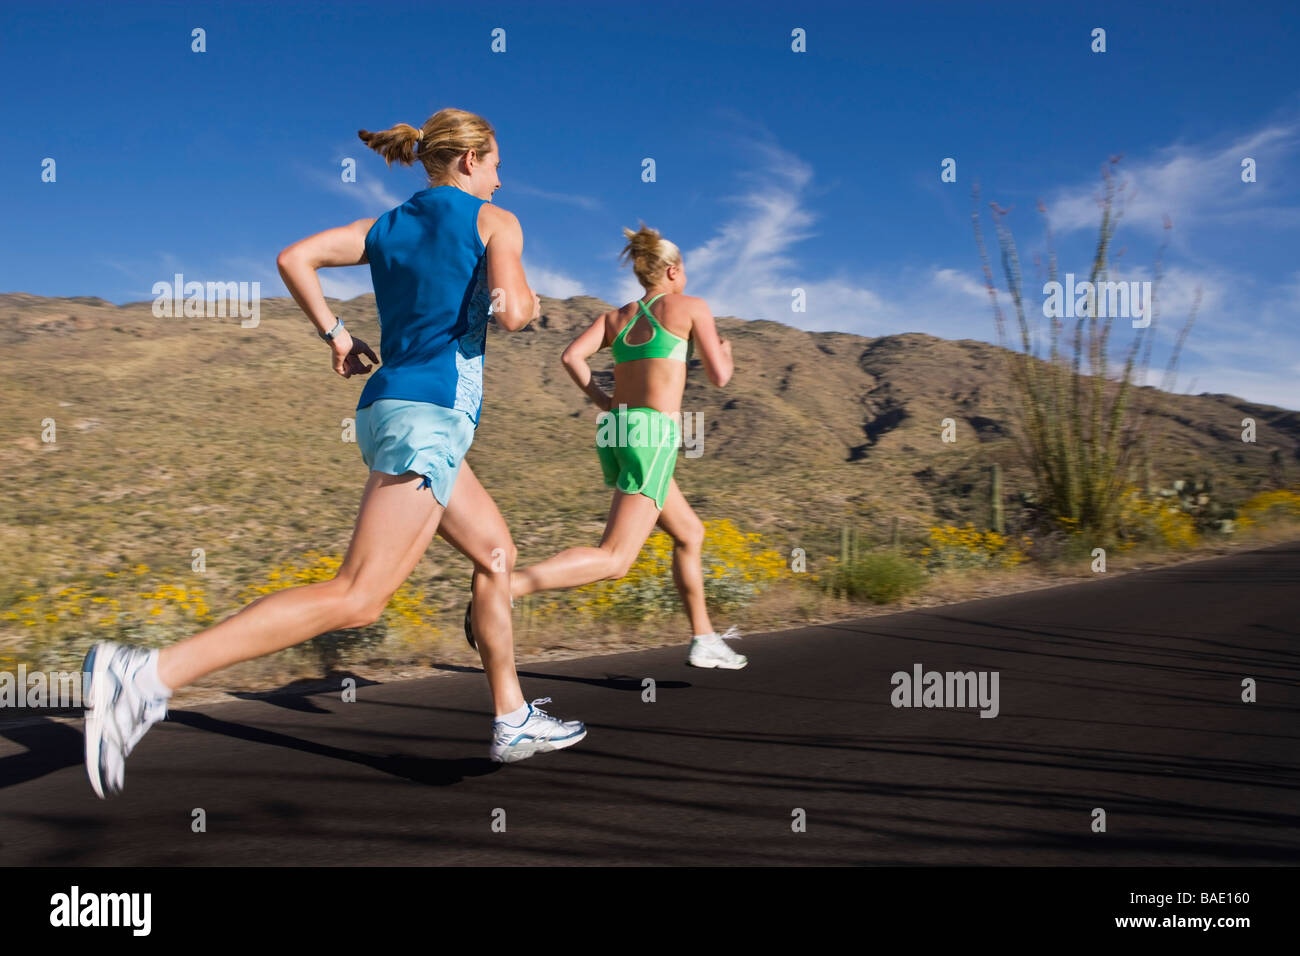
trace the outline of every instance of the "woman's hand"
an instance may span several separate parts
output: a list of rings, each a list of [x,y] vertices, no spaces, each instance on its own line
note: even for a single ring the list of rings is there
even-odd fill
[[[362,358],[363,354],[377,365],[380,360],[365,342],[352,336],[344,329],[331,343],[333,354],[333,365],[335,372],[347,379],[355,374],[367,374],[374,366],[366,365]]]

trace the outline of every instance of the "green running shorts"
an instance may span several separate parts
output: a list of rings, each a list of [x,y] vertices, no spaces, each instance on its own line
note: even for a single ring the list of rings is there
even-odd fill
[[[678,418],[652,408],[619,406],[616,410],[604,412],[598,417],[596,444],[605,484],[628,494],[642,494],[654,500],[658,508],[662,510],[675,467],[680,434]]]

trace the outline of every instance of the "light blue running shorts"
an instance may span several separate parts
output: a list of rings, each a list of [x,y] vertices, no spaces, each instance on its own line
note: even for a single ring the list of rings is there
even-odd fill
[[[428,487],[440,505],[447,506],[462,462],[472,442],[477,426],[466,412],[430,403],[395,399],[380,399],[356,412],[356,438],[365,464],[372,470],[395,475],[413,472],[425,477],[420,488]]]

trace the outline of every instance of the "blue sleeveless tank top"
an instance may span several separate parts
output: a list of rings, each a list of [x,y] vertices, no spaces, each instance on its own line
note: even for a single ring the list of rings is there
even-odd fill
[[[380,364],[370,375],[358,401],[358,410],[382,398],[425,402],[464,411],[477,425],[482,401],[484,349],[490,297],[487,285],[485,249],[477,231],[477,216],[483,200],[454,186],[446,185],[425,189],[376,219],[365,239],[381,329]]]

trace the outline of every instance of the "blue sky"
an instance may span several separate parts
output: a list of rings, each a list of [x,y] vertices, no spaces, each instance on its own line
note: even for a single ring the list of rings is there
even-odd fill
[[[1046,203],[1063,270],[1086,276],[1096,236],[1101,167],[1115,153],[1130,199],[1115,242],[1124,249],[1112,278],[1150,280],[1165,215],[1171,219],[1156,362],[1200,290],[1201,306],[1182,361],[1178,391],[1224,391],[1293,408],[1300,405],[1300,176],[1300,85],[1293,46],[1300,20],[1294,4],[1122,3],[532,3],[5,4],[0,73],[4,85],[0,193],[4,213],[0,290],[138,301],[178,271],[197,281],[261,281],[263,296],[286,294],[273,265],[278,250],[308,233],[380,213],[426,185],[419,168],[388,167],[356,139],[356,131],[422,121],[444,105],[480,112],[496,126],[502,153],[500,204],[521,218],[529,282],[544,295],[588,294],[621,304],[642,291],[618,261],[622,229],[645,219],[684,249],[691,293],[705,297],[715,313],[872,335],[918,330],[950,338],[996,339],[970,223],[972,183],[1011,211],[1032,298],[1041,303],[1031,260],[1044,246],[1037,201]],[[326,293],[347,298],[371,290],[365,268],[324,272]],[[358,183],[341,182],[341,161],[357,159]],[[206,30],[207,53],[190,52],[192,28]],[[1090,52],[1092,28],[1106,29],[1107,52]],[[957,183],[940,182],[940,162],[956,159]],[[1258,182],[1242,183],[1240,161],[1256,160]],[[806,30],[807,53],[791,52],[791,30]],[[655,158],[657,182],[641,182],[642,158]],[[493,28],[506,30],[506,53],[490,52]],[[57,182],[41,182],[43,158],[56,159]],[[806,290],[807,312],[791,312],[793,288]]]

